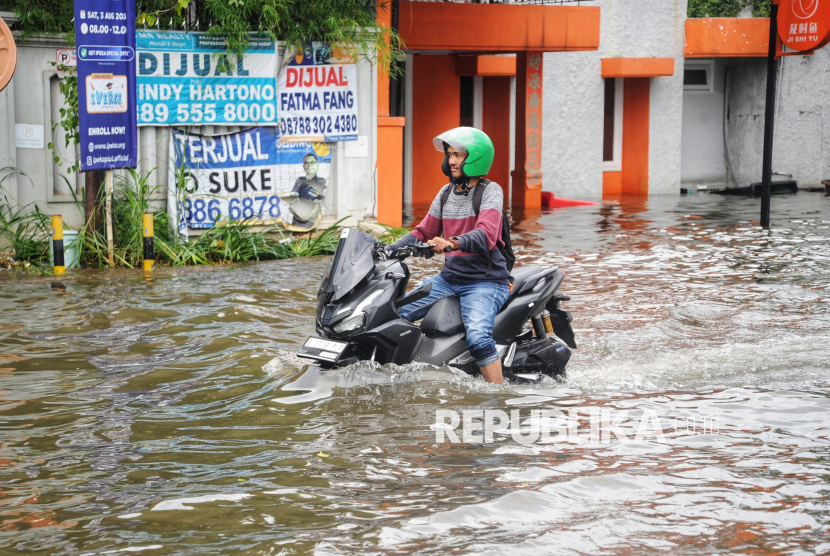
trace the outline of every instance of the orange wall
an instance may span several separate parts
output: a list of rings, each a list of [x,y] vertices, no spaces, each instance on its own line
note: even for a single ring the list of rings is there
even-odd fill
[[[528,50],[543,51],[563,51],[598,50],[600,36],[600,6],[478,4],[447,2],[418,2],[400,1],[399,6],[399,27],[401,36],[407,48],[412,50],[497,51],[504,52]]]
[[[501,186],[504,192],[506,206],[509,199],[510,153],[510,77],[483,77],[482,130],[489,135],[494,144],[495,152],[495,157],[493,165],[487,177]]]
[[[650,98],[650,78],[626,78],[624,82],[623,97],[623,129],[622,152],[622,193],[632,195],[648,195],[649,165],[649,120]]]
[[[769,18],[700,18],[685,20],[685,57],[689,58],[702,57],[764,57],[768,56],[769,36]]]
[[[603,58],[601,61],[601,77],[606,78],[647,77],[671,76],[674,74],[675,58]]]
[[[413,212],[416,217],[423,217],[440,189],[448,180],[441,170],[442,155],[433,146],[432,139],[444,131],[460,126],[460,78],[455,71],[455,57],[450,55],[415,55],[413,59],[412,78],[413,101],[412,106],[412,192]]]

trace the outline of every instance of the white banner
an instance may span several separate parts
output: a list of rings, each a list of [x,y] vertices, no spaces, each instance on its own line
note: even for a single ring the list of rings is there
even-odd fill
[[[195,125],[276,125],[278,119],[276,101],[277,54],[275,41],[251,33],[247,50],[238,60],[228,56],[224,36],[185,32],[140,30],[137,34],[137,78],[138,122],[139,126]]]
[[[294,54],[286,53],[287,60],[279,74],[278,87],[281,141],[331,142],[357,139],[358,110],[357,105],[357,74],[356,65],[352,63],[336,63],[332,58],[329,43],[313,42],[307,44],[302,52]]]
[[[331,152],[329,143],[280,142],[276,127],[259,127],[225,135],[203,136],[177,130],[170,137],[170,152],[173,159],[169,175],[168,211],[176,229],[185,236],[188,229],[209,228],[221,220],[243,221],[251,225],[281,224],[290,231],[306,231],[315,228],[322,218],[324,200],[331,169]],[[179,179],[185,191],[178,191]]]

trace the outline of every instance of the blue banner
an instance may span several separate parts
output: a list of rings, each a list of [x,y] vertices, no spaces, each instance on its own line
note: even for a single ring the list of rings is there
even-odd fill
[[[137,92],[139,125],[276,125],[278,120],[277,111],[277,58],[276,43],[269,38],[250,33],[246,53],[237,59],[228,55],[224,36],[181,32],[140,30],[137,35],[138,67]]]
[[[320,222],[331,166],[331,148],[329,143],[282,142],[277,127],[257,127],[235,133],[211,136],[175,131],[170,140],[171,163],[169,178],[168,213],[175,216],[179,232],[185,235],[187,228],[211,228],[216,222],[226,220],[243,221],[252,225],[267,225],[279,223],[290,231],[306,231],[313,228]]]
[[[77,53],[81,171],[107,170],[136,167],[138,138],[136,121],[135,20],[135,2],[130,0],[74,0]]]

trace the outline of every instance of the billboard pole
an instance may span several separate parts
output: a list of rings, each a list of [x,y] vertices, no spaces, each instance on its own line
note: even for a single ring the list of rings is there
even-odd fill
[[[778,3],[774,1],[770,7],[770,23],[769,44],[767,64],[767,77],[765,115],[764,136],[762,171],[762,189],[760,225],[764,228],[769,228],[770,224],[772,159],[773,148],[774,117],[776,86],[776,54],[778,34],[777,25]]]
[[[113,231],[112,208],[113,182],[113,174],[112,170],[105,170],[105,193],[106,197],[105,201],[106,221],[106,234],[108,250],[108,259],[110,266],[114,266],[114,236]]]

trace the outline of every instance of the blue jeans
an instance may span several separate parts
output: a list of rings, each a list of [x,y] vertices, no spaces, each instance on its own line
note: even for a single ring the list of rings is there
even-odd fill
[[[411,322],[424,318],[433,304],[445,297],[456,295],[460,298],[461,310],[466,332],[467,347],[479,367],[488,365],[496,361],[499,357],[492,333],[495,317],[509,296],[509,285],[490,282],[476,282],[467,284],[453,285],[439,274],[426,280],[424,284],[432,283],[432,288],[428,297],[400,308],[399,313],[401,317]]]

